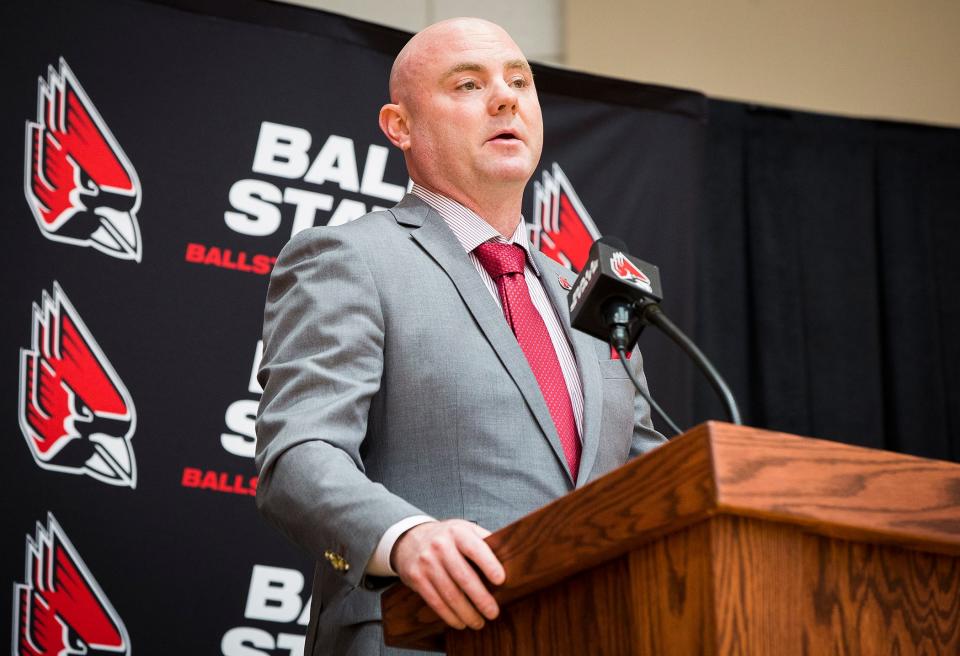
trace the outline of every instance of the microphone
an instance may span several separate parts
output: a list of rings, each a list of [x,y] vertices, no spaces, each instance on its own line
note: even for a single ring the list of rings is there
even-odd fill
[[[572,327],[611,344],[638,390],[643,391],[626,362],[626,353],[637,341],[644,327],[649,324],[656,326],[681,347],[701,370],[724,402],[731,422],[740,426],[741,421],[738,407],[729,387],[712,364],[700,350],[663,312],[659,305],[663,298],[658,267],[630,255],[623,241],[611,236],[605,236],[592,243],[587,262],[568,294],[568,304]],[[682,432],[645,393],[646,399],[677,433]]]
[[[658,303],[663,299],[658,267],[628,255],[626,245],[617,237],[605,236],[595,241],[591,247],[587,263],[571,290],[568,299],[572,327],[604,341],[608,341],[615,350],[620,347],[627,351],[635,344],[646,324],[637,309],[651,303]]]

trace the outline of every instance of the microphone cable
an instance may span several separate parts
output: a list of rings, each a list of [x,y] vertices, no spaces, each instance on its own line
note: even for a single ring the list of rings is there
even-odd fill
[[[624,368],[633,384],[637,390],[655,412],[669,425],[670,429],[674,431],[674,435],[678,435],[683,432],[672,419],[659,405],[643,387],[630,367],[625,350],[622,345],[615,345],[616,351]]]

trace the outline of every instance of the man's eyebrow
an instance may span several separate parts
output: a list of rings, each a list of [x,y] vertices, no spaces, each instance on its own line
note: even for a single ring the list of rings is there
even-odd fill
[[[486,69],[481,65],[477,63],[467,62],[463,62],[455,65],[446,70],[440,79],[445,79],[453,75],[467,71],[476,72],[482,72]]]
[[[472,62],[463,62],[454,65],[445,71],[441,78],[443,80],[462,72],[475,72],[482,73],[487,69],[482,65]],[[504,70],[520,69],[526,73],[532,75],[532,71],[526,60],[522,59],[515,59],[509,61],[504,64]]]
[[[516,69],[520,69],[526,73],[532,75],[532,71],[527,61],[523,59],[517,59],[506,62],[504,66],[505,70]]]

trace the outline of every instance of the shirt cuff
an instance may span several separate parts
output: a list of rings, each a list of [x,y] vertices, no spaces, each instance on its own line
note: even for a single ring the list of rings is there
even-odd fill
[[[368,562],[365,573],[374,576],[396,576],[397,574],[391,566],[390,559],[393,547],[402,534],[408,530],[418,525],[436,520],[432,517],[424,515],[415,515],[400,520],[388,528],[381,538],[373,555]]]

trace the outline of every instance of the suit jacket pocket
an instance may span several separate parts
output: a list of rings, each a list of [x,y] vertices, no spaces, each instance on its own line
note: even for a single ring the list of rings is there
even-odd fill
[[[620,360],[616,359],[611,359],[607,360],[599,360],[601,375],[604,378],[629,378],[629,377]],[[628,366],[633,366],[633,361],[628,361]]]
[[[347,593],[341,603],[340,615],[342,624],[347,625],[371,621],[378,621],[382,619],[382,614],[380,602],[380,592],[371,591],[363,588],[354,588]]]

